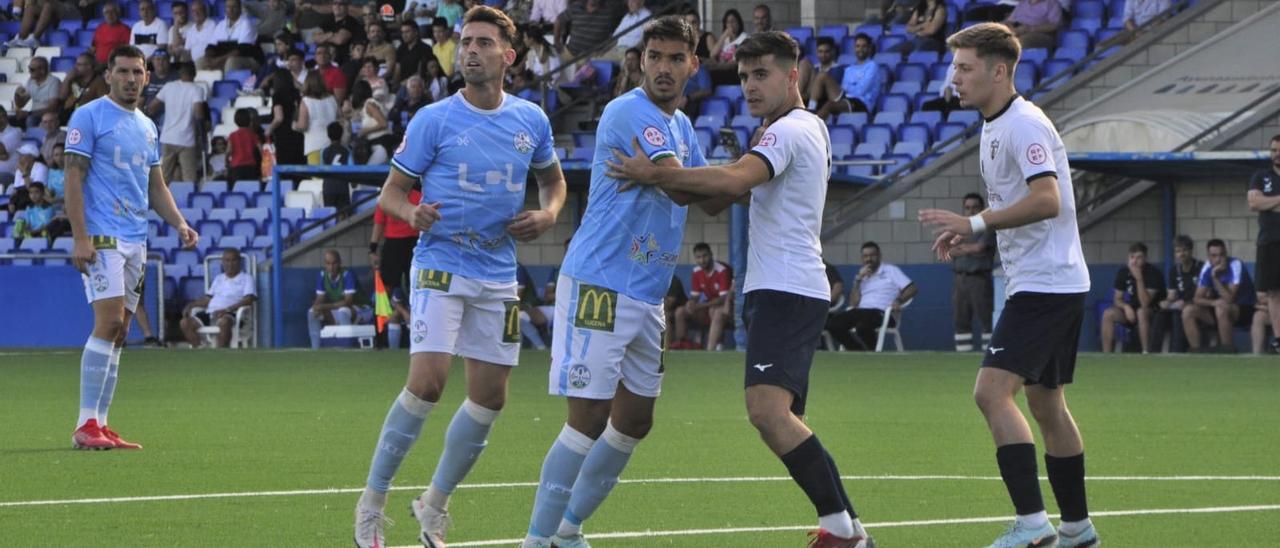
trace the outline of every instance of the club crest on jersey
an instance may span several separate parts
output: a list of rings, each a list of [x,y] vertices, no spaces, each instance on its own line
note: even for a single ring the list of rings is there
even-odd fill
[[[759,146],[768,147],[773,147],[776,143],[776,136],[772,133],[767,133],[763,135],[758,143]]]
[[[666,138],[664,133],[659,129],[652,126],[648,126],[643,130],[643,135],[646,142],[653,146],[666,146]]]
[[[1041,165],[1047,161],[1047,152],[1043,146],[1038,143],[1033,143],[1027,150],[1027,158],[1030,163],[1036,165]]]
[[[403,153],[406,149],[407,145],[407,134],[402,140],[396,149],[394,154],[399,154]]]
[[[412,338],[414,343],[420,343],[425,339],[428,328],[426,322],[422,320],[416,320],[413,325]]]
[[[514,146],[516,151],[522,154],[527,154],[533,151],[534,147],[532,139],[529,134],[523,131],[515,133],[514,140]]]
[[[990,143],[990,159],[994,160],[996,156],[999,146],[999,141],[994,139]]]
[[[80,130],[76,128],[72,128],[68,133],[67,138],[67,143],[71,145],[75,145],[79,144],[82,140],[82,134]]]
[[[1264,179],[1263,192],[1270,194],[1273,190],[1273,182],[1271,176],[1265,176]]]

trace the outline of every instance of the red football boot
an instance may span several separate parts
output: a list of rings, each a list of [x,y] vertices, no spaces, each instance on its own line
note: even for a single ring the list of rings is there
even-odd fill
[[[839,537],[823,529],[819,529],[809,533],[810,541],[808,546],[811,548],[875,548],[875,541],[869,536],[865,537],[859,536],[855,536],[851,538],[845,538]]]
[[[115,443],[102,434],[102,430],[98,425],[96,419],[89,419],[86,423],[79,427],[73,434],[73,448],[81,450],[108,450],[117,447]]]
[[[112,430],[107,426],[102,426],[101,431],[102,435],[113,443],[115,449],[142,449],[142,445],[126,441],[120,438],[119,435]]]

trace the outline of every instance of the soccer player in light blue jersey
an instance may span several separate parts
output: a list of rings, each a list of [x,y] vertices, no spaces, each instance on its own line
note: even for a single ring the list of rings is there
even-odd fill
[[[490,428],[505,404],[508,375],[517,362],[520,342],[515,241],[532,241],[552,227],[565,200],[566,186],[554,151],[551,124],[539,106],[502,92],[503,76],[517,55],[511,46],[517,29],[503,12],[479,5],[465,14],[459,53],[465,86],[461,92],[419,110],[409,123],[404,140],[397,149],[379,203],[384,211],[414,225],[421,233],[410,273],[412,318],[410,370],[407,383],[387,414],[374,455],[366,489],[356,507],[355,541],[359,547],[383,546],[384,511],[389,483],[443,392],[454,354],[465,358],[468,397],[454,415],[444,440],[444,449],[429,488],[411,504],[421,528],[420,540],[428,547],[443,547],[449,498],[484,449]],[[529,168],[538,180],[540,209],[523,211]],[[422,203],[410,204],[406,193],[421,180]]]
[[[193,248],[199,237],[184,221],[161,175],[156,125],[136,107],[148,79],[144,55],[137,47],[125,45],[110,52],[106,79],[110,93],[73,111],[65,140],[65,186],[66,208],[74,240],[72,263],[82,274],[85,292],[94,312],[94,328],[81,356],[80,412],[72,444],[78,449],[141,449],[141,445],[124,441],[107,425],[108,412],[113,396],[127,328],[141,296],[146,258],[147,209],[152,206],[177,232],[184,246]]]
[[[649,432],[663,374],[662,341],[665,319],[662,306],[681,248],[688,203],[701,197],[650,189],[620,194],[620,181],[604,174],[611,148],[629,146],[636,139],[651,160],[669,166],[700,166],[706,163],[688,116],[677,110],[686,81],[698,70],[695,30],[679,17],[664,17],[651,23],[643,32],[642,85],[607,104],[598,126],[588,203],[581,228],[570,244],[558,279],[549,385],[550,393],[568,398],[568,419],[545,458],[525,546],[587,547],[580,528],[606,498],[639,441]],[[698,203],[710,212],[722,210],[731,200]]]

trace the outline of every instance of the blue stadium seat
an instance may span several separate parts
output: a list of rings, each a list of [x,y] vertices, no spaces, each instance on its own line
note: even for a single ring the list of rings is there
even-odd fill
[[[247,238],[251,238],[265,232],[264,224],[266,219],[264,214],[263,219],[255,219],[243,218],[243,214],[241,219],[230,222],[228,226],[228,234],[244,236]]]
[[[1079,30],[1066,30],[1059,34],[1058,43],[1059,48],[1065,48],[1082,49],[1087,51],[1091,48],[1092,40],[1090,34]]]
[[[46,45],[60,47],[67,47],[71,45],[71,33],[66,30],[60,29],[52,29],[45,33],[44,42]]]
[[[872,58],[876,63],[883,67],[886,67],[891,69],[901,63],[901,54],[896,52],[881,52],[875,54]]]
[[[959,110],[957,111],[952,111],[947,118],[948,122],[954,122],[963,124],[966,126],[970,126],[982,120],[979,112],[975,110]]]
[[[225,249],[231,249],[240,250],[246,248],[248,244],[248,237],[241,235],[236,235],[226,235],[220,238],[217,243],[217,247]]]
[[[744,147],[749,143],[750,137],[755,127],[750,128],[739,126],[734,126],[732,129],[736,136],[740,145]]]
[[[68,236],[63,236],[54,240],[50,246],[49,251],[58,253],[67,254],[69,255],[72,251],[73,247],[73,239]]]
[[[591,132],[573,132],[573,140],[575,148],[586,148],[591,149],[595,147],[595,133]]]
[[[883,160],[891,160],[895,163],[881,166],[881,173],[884,175],[888,175],[893,173],[898,170],[901,166],[905,165],[915,159],[916,155],[893,153],[882,157]],[[906,171],[901,174],[907,173]]]
[[[324,219],[335,215],[337,210],[333,207],[316,207],[311,209],[308,219]]]
[[[831,25],[823,25],[818,31],[817,36],[829,36],[838,43],[846,37],[849,36],[849,30],[847,25],[843,24],[833,24]]]
[[[570,154],[569,159],[576,161],[584,161],[589,162],[593,161],[594,155],[594,149],[585,147],[576,147]]]
[[[75,57],[63,55],[52,59],[50,67],[52,72],[58,72],[69,73],[74,69]]]
[[[198,188],[201,192],[218,195],[228,192],[228,183],[224,181],[206,181]]]
[[[8,253],[14,249],[14,239],[7,237],[0,237],[0,253]]]
[[[200,255],[199,251],[192,249],[177,249],[172,253],[171,262],[177,265],[181,265],[196,266],[200,265]],[[202,235],[202,241],[204,238]]]
[[[913,51],[907,55],[907,62],[912,63],[917,63],[922,65],[929,66],[938,62],[939,62],[941,56],[940,52],[930,51]]]
[[[34,253],[39,253],[48,249],[48,242],[45,238],[39,237],[29,237],[24,239],[17,249],[23,251]]]
[[[1073,19],[1103,19],[1106,15],[1106,6],[1103,1],[1095,0],[1077,0],[1073,3],[1071,15]]]
[[[710,150],[710,147],[716,145],[716,137],[717,133],[705,127],[695,128],[695,133],[701,146],[702,146],[705,152]]]
[[[204,210],[189,208],[180,208],[180,212],[189,225],[193,226],[199,221],[204,219]]]
[[[885,143],[871,143],[865,142],[855,146],[855,157],[862,157],[870,159],[879,159],[887,152],[888,148]]]
[[[249,195],[247,194],[236,192],[228,192],[222,196],[222,208],[229,209],[241,210],[249,207]]]
[[[874,119],[874,123],[884,125],[891,126],[895,128],[906,122],[906,115],[904,112],[896,111],[890,112],[881,112],[876,115]]]
[[[877,110],[880,112],[909,112],[911,109],[911,100],[908,96],[899,94],[888,94],[881,96],[879,106]]]
[[[1097,44],[1106,41],[1123,32],[1125,29],[1121,27],[1110,27],[1097,30],[1094,35]]]
[[[599,89],[607,89],[611,82],[615,67],[615,63],[605,60],[592,60],[591,65],[595,68],[597,80],[596,84]]]
[[[735,103],[744,96],[740,85],[719,85],[715,86],[713,95],[717,97],[723,97]]]
[[[709,158],[714,159],[726,159],[730,158],[728,151],[722,146],[716,146],[712,151]]]
[[[83,28],[82,23],[79,18],[70,18],[68,19],[60,20],[57,26],[57,29],[67,31],[70,33],[75,33]],[[89,44],[82,44],[87,46]]]
[[[855,128],[848,126],[834,126],[836,127],[829,128],[830,140],[833,146],[837,143],[850,144],[856,143],[856,137]]]
[[[914,81],[900,81],[902,80],[894,82],[892,86],[890,86],[889,93],[900,94],[912,96],[922,91],[923,86],[922,82]]]
[[[251,241],[251,247],[255,249],[265,249],[271,247],[273,240],[270,235],[257,235]]]
[[[733,103],[725,98],[712,96],[703,100],[701,107],[701,115],[705,116],[709,115],[714,116],[718,116],[722,119],[729,119],[733,114]]]
[[[216,208],[207,212],[206,220],[215,221],[219,221],[225,224],[237,219],[239,214],[238,210],[225,208]]]
[[[742,113],[744,114],[739,114],[733,117],[729,125],[737,127],[746,127],[752,130],[761,125],[761,119],[752,116],[748,113]]]
[[[564,162],[568,157],[568,153],[566,147],[554,147],[555,154],[558,160]]]
[[[148,250],[161,253],[167,260],[173,256],[173,252],[180,248],[180,244],[179,239],[175,236],[162,236],[148,239]]]
[[[205,211],[214,209],[217,205],[217,199],[213,194],[202,192],[196,192],[189,195],[187,205],[190,208]]]
[[[1058,59],[1068,59],[1074,61],[1079,61],[1087,57],[1088,47],[1059,47],[1055,52],[1053,58]]]
[[[744,98],[733,104],[735,113],[749,113],[749,106],[744,96]]]
[[[1016,91],[1024,94],[1029,93],[1035,86],[1038,81],[1038,70],[1035,65],[1025,64],[1027,65],[1019,64],[1015,72],[1014,82]]]
[[[1068,70],[1074,65],[1075,61],[1068,59],[1062,59],[1054,58],[1045,62],[1043,66],[1043,77],[1048,78]]]
[[[190,301],[199,299],[205,296],[205,292],[203,276],[187,276],[180,279],[179,287],[184,301]]]
[[[240,193],[251,196],[262,190],[262,185],[259,181],[249,180],[243,180],[239,181],[235,181],[231,186],[231,191]]]
[[[290,221],[292,223],[296,223],[305,217],[305,210],[301,208],[288,208],[281,208],[281,216],[282,220]]]
[[[846,112],[839,115],[836,121],[836,125],[860,127],[868,123],[868,114],[864,112]]]
[[[92,44],[94,34],[94,30],[88,29],[75,30],[76,36],[76,44],[87,47]],[[76,22],[78,28],[79,22]]]
[[[833,141],[831,144],[831,152],[833,158],[844,158],[852,155],[856,143],[852,142],[837,142]]]
[[[873,40],[883,34],[884,30],[881,25],[869,23],[867,24],[862,24],[855,28],[854,35],[861,34],[865,34],[873,39]],[[852,40],[853,36],[851,36],[849,40]],[[852,48],[848,51],[852,52]]]
[[[804,43],[808,40],[814,37],[814,30],[810,27],[805,26],[803,27],[790,27],[785,31],[800,43]]]
[[[906,37],[901,35],[892,34],[880,36],[877,41],[876,51],[884,52],[888,52],[897,46],[905,42],[906,42]]]
[[[197,223],[196,228],[197,232],[201,235],[201,242],[205,241],[212,242],[226,233],[226,226],[223,222],[214,220],[205,220]]]
[[[922,149],[928,147],[932,142],[932,126],[920,123],[908,123],[900,127],[898,133],[898,146],[909,143],[917,143],[921,145]],[[895,153],[897,151],[895,146]]]
[[[940,111],[918,111],[911,114],[909,121],[912,123],[916,123],[925,124],[932,127],[942,122],[942,116]]]
[[[1103,20],[1092,18],[1073,18],[1069,28],[1072,30],[1079,30],[1092,35],[1105,26]]]
[[[940,80],[944,80],[949,69],[950,63],[944,62],[941,62],[930,65],[929,72],[929,81]]]
[[[240,82],[228,80],[217,80],[212,87],[212,96],[216,97],[231,98],[236,97],[237,93],[241,86]]]
[[[698,116],[695,124],[695,128],[706,128],[712,130],[717,130],[725,125],[725,118],[721,116],[715,115],[702,114]]]
[[[937,141],[939,142],[943,142],[957,135],[963,135],[966,131],[968,127],[963,124],[952,122],[947,122],[936,125]]]
[[[260,192],[254,194],[253,201],[253,208],[260,208],[269,210],[272,204],[272,197],[270,192]]]
[[[895,71],[895,81],[919,82],[922,86],[929,78],[928,70],[925,65],[918,63],[903,63],[898,65]]]
[[[843,175],[850,176],[871,177],[875,177],[875,166],[871,165],[848,165],[840,167],[840,171]]]
[[[1031,49],[1023,50],[1021,57],[1019,60],[1019,67],[1026,62],[1033,62],[1038,65],[1049,58],[1049,50],[1045,48],[1033,48]]]
[[[863,144],[870,143],[878,143],[883,144],[887,147],[893,145],[894,141],[893,130],[892,126],[877,124],[871,124],[864,127],[861,141]]]
[[[242,84],[251,77],[253,76],[253,71],[245,69],[228,70],[224,75],[224,80],[231,81]]]
[[[167,235],[168,229],[167,223],[153,219],[149,219],[148,222],[148,238],[163,236]]]

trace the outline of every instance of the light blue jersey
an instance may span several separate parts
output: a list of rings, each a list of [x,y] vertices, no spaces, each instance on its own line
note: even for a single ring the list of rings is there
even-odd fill
[[[89,235],[115,237],[124,242],[143,243],[147,236],[148,185],[151,168],[160,165],[158,146],[158,131],[154,123],[139,110],[126,110],[108,97],[102,97],[76,109],[69,120],[64,152],[90,158],[90,166],[83,186],[86,224]]]
[[[494,110],[482,110],[468,103],[460,92],[441,101],[420,109],[411,120],[392,161],[393,167],[413,178],[422,180],[422,204],[440,202],[441,219],[419,237],[412,264],[421,269],[436,269],[475,279],[499,282],[514,281],[516,270],[515,242],[506,227],[523,208],[528,168],[542,169],[557,162],[550,122],[539,106],[505,93],[502,105]]]
[[[618,97],[606,106],[598,126],[587,209],[580,229],[572,240],[561,269],[564,274],[583,282],[604,287],[649,304],[659,304],[667,292],[681,247],[688,208],[676,204],[663,192],[655,187],[642,187],[618,193],[619,180],[607,176],[606,159],[613,159],[613,148],[631,153],[634,137],[652,161],[674,155],[686,168],[707,165],[694,129],[684,112],[667,115],[652,102],[640,87]]]

